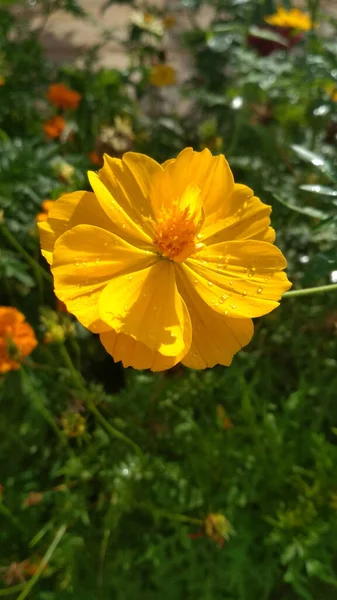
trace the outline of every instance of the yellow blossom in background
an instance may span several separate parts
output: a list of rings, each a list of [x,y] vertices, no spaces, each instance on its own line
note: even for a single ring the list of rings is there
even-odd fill
[[[69,411],[68,411],[62,415],[60,421],[61,426],[65,434],[69,437],[77,437],[81,436],[85,433],[86,427],[86,422],[84,417],[78,413]]]
[[[206,517],[204,527],[205,525],[205,534],[216,542],[218,545],[223,546],[224,542],[228,540],[230,536],[234,533],[234,531],[231,524],[225,516],[221,514],[215,513],[217,514],[210,514]]]
[[[293,8],[288,10],[280,6],[279,6],[276,13],[272,15],[265,17],[264,21],[273,26],[296,29],[304,31],[308,31],[312,29],[312,24],[311,19],[309,14],[300,10],[301,9]]]
[[[161,165],[145,155],[129,152],[118,160],[105,155],[103,168],[96,173],[88,172],[93,192],[81,191],[62,196],[50,209],[48,220],[39,224],[42,252],[51,265],[56,295],[85,327],[98,334],[104,346],[117,362],[139,369],[165,370],[181,362],[191,368],[201,369],[219,364],[229,365],[234,354],[249,342],[253,334],[252,318],[267,314],[278,306],[280,297],[291,285],[282,271],[286,266],[286,259],[273,244],[276,235],[270,225],[270,207],[262,203],[247,186],[235,183],[230,168],[223,155],[214,156],[206,149],[200,153],[186,147],[177,157]]]
[[[14,307],[0,306],[0,374],[5,373],[12,370],[16,370],[20,368],[20,361],[31,353],[37,345],[37,341],[33,330],[29,324],[25,321],[25,316]]]
[[[150,75],[150,82],[153,86],[160,87],[174,85],[176,82],[176,72],[174,68],[167,64],[157,64],[153,66]]]
[[[0,86],[6,85],[5,84],[5,80],[1,75],[0,77]]]
[[[325,88],[326,93],[330,96],[332,101],[335,102],[337,102],[337,83],[333,82],[330,82]]]
[[[42,209],[43,212],[37,214],[36,217],[36,221],[39,222],[46,221],[48,217],[48,212],[51,207],[54,203],[54,201],[52,200],[46,199],[48,200],[43,201],[42,206],[41,205]]]

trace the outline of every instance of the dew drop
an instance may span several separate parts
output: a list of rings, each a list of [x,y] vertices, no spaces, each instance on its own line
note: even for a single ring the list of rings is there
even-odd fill
[[[236,309],[237,306],[233,304],[231,307],[232,309]]]
[[[197,239],[200,239],[198,240],[202,239],[203,235],[202,237],[202,234],[198,233],[200,234],[197,234]]]
[[[122,223],[122,229],[125,229],[126,226],[125,223]]]
[[[228,313],[228,310],[225,310],[224,313],[225,317]]]
[[[231,281],[229,282],[231,286],[233,285],[233,281]]]
[[[196,285],[200,282],[196,279],[194,281],[195,286]]]
[[[127,311],[129,310],[129,306],[127,304],[124,306],[124,310]]]
[[[263,289],[263,287],[261,286],[257,289],[257,293],[260,294],[262,293]]]
[[[220,304],[223,304],[225,300],[224,299],[222,296],[219,301]]]
[[[208,285],[211,287],[213,284],[211,281],[208,281]]]
[[[131,281],[132,279],[132,275],[129,275],[128,279]]]

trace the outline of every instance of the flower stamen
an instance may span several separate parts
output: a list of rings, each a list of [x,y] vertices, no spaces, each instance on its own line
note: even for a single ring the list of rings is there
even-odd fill
[[[179,201],[175,201],[171,208],[163,209],[155,221],[151,221],[154,231],[153,241],[162,256],[181,263],[192,254],[203,247],[203,244],[198,241],[198,234],[201,223],[201,217],[199,207],[199,200],[200,190],[195,186],[189,186]]]

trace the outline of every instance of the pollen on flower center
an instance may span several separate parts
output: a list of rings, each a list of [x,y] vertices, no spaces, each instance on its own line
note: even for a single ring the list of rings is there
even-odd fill
[[[182,262],[192,254],[203,246],[199,241],[199,237],[198,233],[202,220],[202,211],[200,193],[200,189],[196,186],[192,184],[187,187],[180,199],[173,201],[170,207],[162,209],[156,220],[152,222],[154,232],[153,241],[161,255],[177,262]]]
[[[153,225],[155,234],[154,237],[154,242],[161,254],[173,260],[181,262],[195,250],[196,245],[195,240],[198,227],[194,220],[189,214],[188,208],[181,213],[174,209],[163,212],[161,216]]]

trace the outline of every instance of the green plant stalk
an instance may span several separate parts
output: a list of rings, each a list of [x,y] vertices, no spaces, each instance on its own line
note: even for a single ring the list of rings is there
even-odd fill
[[[49,283],[53,281],[51,274],[46,271],[40,266],[36,260],[32,258],[29,254],[21,245],[4,224],[5,223],[0,223],[0,230],[3,235],[10,245],[18,251],[32,268],[33,269],[38,281],[42,284],[41,280],[41,276],[45,278]]]
[[[177,513],[171,513],[167,511],[157,508],[151,505],[144,505],[143,508],[150,511],[156,517],[163,518],[174,521],[178,522],[187,523],[195,525],[202,526],[204,522],[203,520],[190,517]]]
[[[0,501],[0,514],[1,514],[5,517],[19,530],[23,533],[27,533],[24,527],[20,522],[12,513],[3,503],[4,502]]]
[[[0,597],[8,596],[15,593],[20,591],[24,588],[25,584],[23,583],[19,584],[18,585],[9,587],[10,588],[0,590]]]
[[[66,531],[67,527],[64,523],[59,529],[56,534],[54,538],[47,551],[43,557],[35,574],[34,575],[25,586],[21,593],[16,600],[24,600],[28,595],[31,590],[40,578],[41,573],[50,560],[55,550],[62,538]]]
[[[53,416],[50,412],[45,406],[43,400],[35,389],[32,388],[29,376],[25,371],[23,367],[21,367],[20,372],[22,380],[28,389],[30,396],[33,400],[35,408],[43,417],[48,423],[51,427],[63,445],[67,445],[67,440],[65,436],[62,432],[57,425]]]
[[[283,294],[283,298],[287,298],[301,296],[309,295],[327,292],[330,291],[337,290],[337,284],[328,284],[330,285],[318,286],[319,287],[306,288],[299,290],[295,290],[287,292]]]
[[[60,343],[59,349],[62,357],[71,374],[76,386],[82,393],[88,408],[106,430],[113,438],[117,438],[130,446],[141,456],[143,456],[141,448],[129,438],[121,432],[113,427],[105,418],[98,409],[85,388],[82,377],[76,369],[65,345]]]

